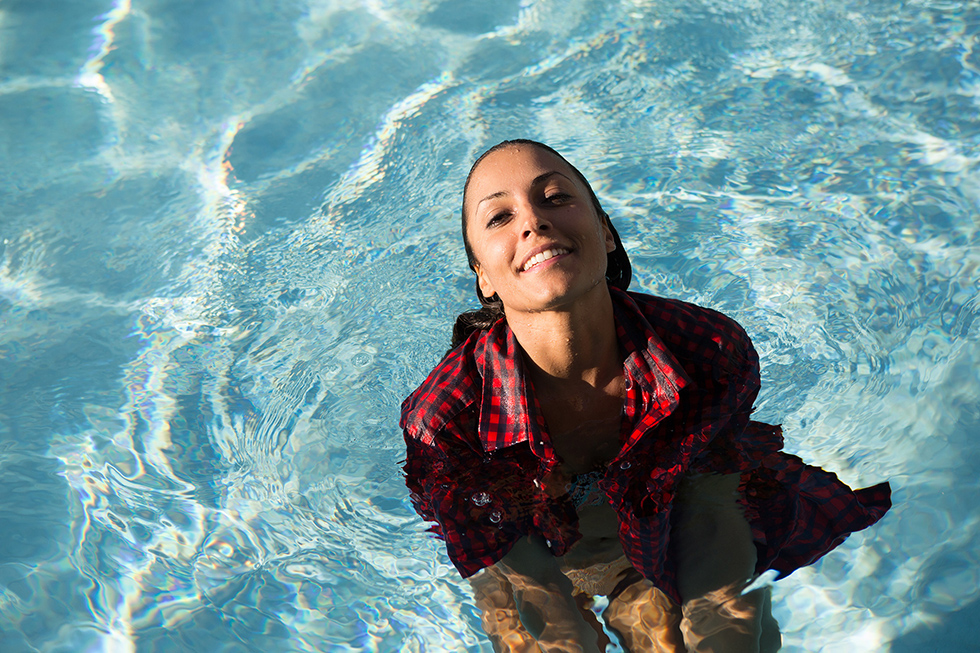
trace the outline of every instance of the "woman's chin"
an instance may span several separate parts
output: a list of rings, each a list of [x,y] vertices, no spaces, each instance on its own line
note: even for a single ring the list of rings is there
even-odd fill
[[[537,294],[518,305],[516,304],[509,308],[505,302],[506,310],[528,313],[565,312],[571,311],[577,308],[585,308],[591,306],[594,299],[602,289],[598,283],[586,288],[571,288],[551,289],[547,292]]]

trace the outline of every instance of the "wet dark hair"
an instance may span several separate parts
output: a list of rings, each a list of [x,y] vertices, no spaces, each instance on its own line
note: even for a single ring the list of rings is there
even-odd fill
[[[479,164],[490,154],[509,147],[522,146],[531,146],[553,154],[566,164],[588,191],[592,203],[597,213],[611,231],[615,244],[615,249],[607,255],[606,281],[610,285],[625,291],[630,284],[632,273],[630,261],[619,236],[608,215],[603,209],[591,186],[583,174],[554,149],[542,143],[526,139],[515,139],[501,142],[484,152],[473,164],[467,176],[464,188],[461,216],[461,225],[463,240],[469,266],[475,273],[477,262],[467,235],[466,194],[472,177]],[[487,330],[504,316],[503,304],[498,295],[494,295],[488,298],[483,295],[477,279],[476,292],[481,304],[481,309],[462,313],[458,316],[453,327],[452,347],[459,345],[474,331]]]

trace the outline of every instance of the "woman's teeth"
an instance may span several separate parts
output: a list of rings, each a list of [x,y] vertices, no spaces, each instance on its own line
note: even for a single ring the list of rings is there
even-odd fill
[[[524,264],[523,271],[526,271],[535,266],[549,259],[559,255],[569,253],[569,250],[562,248],[556,248],[554,249],[550,249],[540,253],[532,257]]]

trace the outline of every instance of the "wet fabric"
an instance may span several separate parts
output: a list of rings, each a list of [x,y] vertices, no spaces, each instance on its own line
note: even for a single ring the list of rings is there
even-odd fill
[[[886,483],[854,492],[833,475],[781,451],[783,443],[780,427],[748,420],[760,386],[758,356],[742,327],[722,314],[684,302],[611,289],[618,338],[624,358],[625,398],[620,450],[598,484],[620,519],[619,536],[628,560],[646,578],[677,602],[676,569],[669,554],[671,514],[679,482],[688,475],[741,473],[740,498],[758,550],[757,572],[775,568],[782,575],[812,562],[841,543],[848,534],[877,522],[890,506],[890,489]],[[446,542],[448,555],[464,578],[500,560],[520,537],[540,533],[556,556],[563,556],[580,537],[577,513],[533,389],[524,372],[523,354],[511,330],[502,320],[487,331],[475,333],[445,356],[424,383],[403,402],[401,423],[407,447],[405,474],[416,510]]]

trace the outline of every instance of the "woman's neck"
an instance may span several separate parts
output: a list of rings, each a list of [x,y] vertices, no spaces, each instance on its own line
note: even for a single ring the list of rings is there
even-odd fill
[[[568,382],[578,383],[585,382],[594,387],[604,387],[612,377],[621,374],[622,370],[611,297],[607,287],[603,284],[571,306],[559,310],[507,315],[508,323],[524,351],[530,374],[535,385],[562,385]]]

